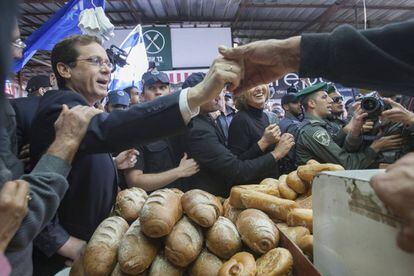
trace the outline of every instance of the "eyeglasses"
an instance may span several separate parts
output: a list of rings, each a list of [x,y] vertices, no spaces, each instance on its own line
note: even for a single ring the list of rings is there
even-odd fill
[[[28,46],[20,39],[22,38],[20,38],[16,39],[16,40],[12,42],[12,45],[16,47],[17,48],[24,49]]]
[[[332,101],[335,103],[343,102],[343,98],[341,95],[340,97],[336,97],[332,98]]]
[[[92,58],[78,59],[74,62],[79,61],[85,61],[93,65],[102,67],[102,66],[106,65],[111,71],[114,69],[114,65],[108,60],[104,60],[99,57],[90,57]]]

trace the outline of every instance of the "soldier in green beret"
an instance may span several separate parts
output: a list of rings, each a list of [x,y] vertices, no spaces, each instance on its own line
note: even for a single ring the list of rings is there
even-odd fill
[[[359,146],[362,142],[362,125],[367,114],[362,112],[358,105],[349,126],[349,131],[345,139],[343,147],[337,144],[327,130],[327,122],[324,120],[331,115],[332,100],[327,93],[327,83],[322,82],[304,89],[297,94],[300,99],[305,111],[305,118],[299,127],[296,146],[296,161],[299,165],[304,164],[311,159],[315,159],[322,163],[334,163],[342,165],[346,169],[364,169],[369,167],[375,160],[379,152],[383,151],[394,145],[393,137],[383,137],[375,141],[368,147],[357,152],[349,152],[349,150]]]

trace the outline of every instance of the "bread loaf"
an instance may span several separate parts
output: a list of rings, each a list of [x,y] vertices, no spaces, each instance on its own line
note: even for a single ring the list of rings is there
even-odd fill
[[[128,223],[123,218],[116,216],[105,219],[101,224],[100,224],[92,236],[87,246],[85,251],[83,264],[86,275],[95,276],[108,275],[113,271],[117,261],[118,248],[122,237],[129,227]]]
[[[190,269],[190,276],[217,276],[220,269],[223,263],[218,257],[208,251],[208,250],[204,249],[200,254],[196,260],[192,265]]]
[[[181,197],[183,194],[184,196],[184,192],[176,188],[172,188],[170,189]]]
[[[128,223],[131,223],[137,219],[142,208],[148,196],[146,192],[142,189],[135,187],[123,190],[119,192],[116,198],[115,209],[115,213],[120,216],[124,218]]]
[[[280,198],[266,194],[254,191],[246,191],[241,194],[241,202],[245,208],[252,208],[261,210],[268,214],[271,218],[275,218],[281,220],[286,221],[287,215],[291,210],[297,207],[297,205],[295,201]]]
[[[287,185],[286,180],[287,176],[281,176],[280,178],[278,187],[280,195],[283,198],[291,200],[295,200],[297,197],[297,193]]]
[[[127,274],[123,272],[120,268],[119,263],[117,263],[114,270],[113,271],[111,275],[112,276],[131,276],[131,274]],[[138,274],[133,274],[136,276],[147,276],[148,274],[146,270],[145,272]]]
[[[303,236],[311,234],[308,228],[301,226],[296,226],[294,227],[289,227],[285,229],[281,228],[278,229],[283,232],[290,240],[296,244],[298,244],[298,242]]]
[[[128,274],[138,274],[144,272],[151,264],[155,257],[160,246],[159,241],[146,237],[141,230],[140,220],[136,220],[130,227],[126,233],[121,241],[118,252],[118,260],[120,267],[122,271]]]
[[[287,276],[292,269],[293,265],[293,258],[291,254],[287,249],[283,248],[274,248],[268,252],[264,255],[257,259],[256,263],[257,269],[257,275],[276,276]]]
[[[300,199],[299,198],[296,200],[298,207],[299,208],[308,209],[312,209],[312,197],[311,195]]]
[[[180,195],[169,189],[162,189],[154,192],[149,196],[142,209],[140,215],[141,229],[148,237],[157,238],[168,235],[172,230],[177,221],[181,218],[182,214],[181,199]]]
[[[224,217],[225,217],[229,219],[235,224],[237,220],[238,215],[244,210],[235,208],[229,203],[229,199],[226,199],[223,204],[224,213]]]
[[[286,181],[287,185],[297,193],[302,194],[306,192],[307,188],[306,184],[299,177],[296,171],[291,171],[293,172],[289,173],[286,179]]]
[[[279,182],[279,180],[272,178],[267,178],[263,179],[260,183],[260,185],[266,185],[273,186],[277,186]]]
[[[307,165],[320,164],[318,161],[311,159],[306,162]]]
[[[206,239],[206,245],[209,250],[214,254],[219,257],[224,259],[228,259],[236,253],[240,251],[242,247],[241,239],[236,227],[230,220],[224,217],[220,216],[213,226],[207,230]]]
[[[222,215],[223,209],[221,202],[213,195],[205,191],[196,189],[186,192],[182,197],[181,202],[183,210],[188,217],[192,220],[199,225],[203,227],[210,227],[214,224],[218,217]]]
[[[165,255],[170,262],[177,266],[181,267],[185,267],[197,258],[202,249],[203,241],[203,236],[200,227],[192,222],[191,222],[185,215],[174,227],[171,233],[167,236],[165,244]]]
[[[313,228],[313,214],[312,210],[308,209],[295,208],[288,214],[287,219],[287,224],[290,226],[303,226],[309,229],[312,234]]]
[[[232,206],[236,208],[245,208],[242,202],[241,201],[241,195],[247,192],[253,191],[260,192],[278,197],[280,196],[278,185],[279,184],[265,185],[257,185],[251,184],[253,185],[241,185],[232,187],[230,194],[229,201]]]
[[[313,235],[305,235],[298,239],[297,246],[307,255],[312,259],[313,255]]]
[[[239,252],[233,256],[226,262],[222,266],[219,271],[218,276],[256,276],[256,265],[255,260],[252,254],[245,252]]]
[[[179,268],[175,266],[168,261],[166,257],[161,254],[158,254],[155,258],[153,262],[149,271],[148,276],[167,276],[165,275],[172,276],[179,276],[183,275],[184,272],[182,268]]]
[[[324,164],[318,164],[310,163],[312,164],[303,165],[298,167],[297,169],[297,173],[300,178],[304,181],[311,184],[315,175],[322,171],[333,171],[344,170],[344,168],[340,165],[328,163]]]
[[[236,225],[241,237],[242,241],[252,250],[257,253],[263,254],[270,250],[278,245],[279,239],[279,232],[274,224],[266,214],[259,210],[253,209],[249,209],[242,211],[238,218]]]

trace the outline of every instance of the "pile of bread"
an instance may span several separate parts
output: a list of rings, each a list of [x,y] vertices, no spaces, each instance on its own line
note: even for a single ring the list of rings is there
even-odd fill
[[[265,179],[261,184],[234,186],[228,199],[224,200],[204,191],[195,189],[184,193],[176,189],[163,189],[152,192],[149,196],[142,189],[133,188],[122,191],[118,194],[115,209],[117,216],[110,217],[102,222],[96,230],[87,246],[83,257],[74,263],[70,275],[86,275],[90,276],[101,275],[158,275],[220,275],[288,275],[293,268],[293,257],[287,249],[278,247],[280,229],[305,252],[311,255],[313,244],[311,198],[308,192],[313,178],[319,171],[342,169],[335,166],[311,162],[292,173],[277,179]],[[302,195],[294,201],[298,194]]]

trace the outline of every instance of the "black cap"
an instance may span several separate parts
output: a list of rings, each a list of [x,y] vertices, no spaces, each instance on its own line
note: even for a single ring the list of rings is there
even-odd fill
[[[192,73],[184,82],[182,85],[182,89],[188,88],[189,87],[193,87],[202,82],[206,74],[201,72],[195,72],[197,73]]]
[[[26,89],[27,92],[30,93],[37,91],[38,89],[42,87],[45,88],[53,86],[51,85],[49,76],[43,75],[39,75],[33,77],[28,81]]]
[[[299,101],[296,95],[297,94],[292,93],[288,93],[284,95],[281,100],[281,104],[282,106],[286,104],[293,103],[298,103]]]
[[[165,84],[169,84],[170,83],[169,78],[167,74],[159,71],[156,69],[154,69],[150,71],[143,74],[142,77],[142,83],[144,86],[147,85],[152,85],[158,82]]]

